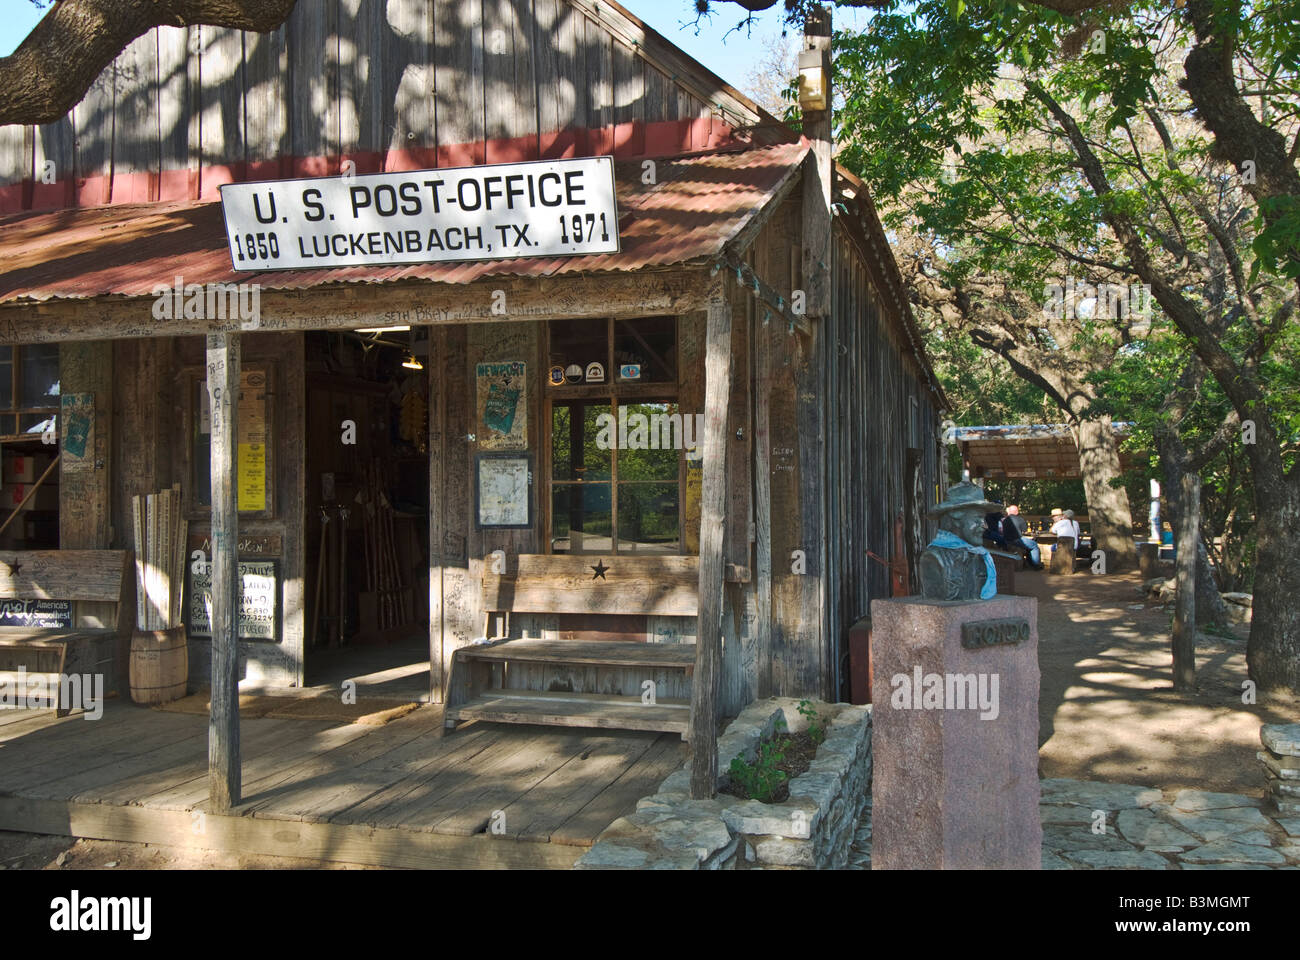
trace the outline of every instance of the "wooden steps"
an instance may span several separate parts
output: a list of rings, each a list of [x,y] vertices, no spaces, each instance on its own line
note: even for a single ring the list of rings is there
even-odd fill
[[[555,641],[532,639],[520,639],[485,645],[464,646],[455,652],[458,660],[508,661],[538,663],[617,666],[622,668],[683,669],[689,676],[695,664],[695,648],[693,644],[644,643],[612,641]]]
[[[687,732],[690,702],[675,700],[644,704],[637,698],[592,694],[576,694],[496,689],[446,712],[446,719],[468,720],[473,719],[497,722],[679,733],[684,736]]]
[[[589,671],[631,671],[627,675],[652,674],[662,676],[665,671],[679,672],[680,677],[690,678],[695,665],[695,645],[677,644],[519,639],[463,647],[456,651],[450,676],[444,721],[447,728],[454,729],[458,722],[474,719],[496,722],[677,733],[686,740],[690,712],[688,699],[655,697],[652,702],[644,702],[641,696],[612,695],[591,690],[517,690],[511,680],[511,666],[574,666]],[[639,675],[632,689],[639,693],[644,685]]]

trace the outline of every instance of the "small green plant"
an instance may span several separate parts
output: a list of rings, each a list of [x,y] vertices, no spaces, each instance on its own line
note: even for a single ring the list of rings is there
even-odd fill
[[[797,709],[800,715],[809,720],[808,733],[814,745],[818,746],[826,739],[826,726],[820,722],[819,714],[810,700],[804,699],[798,702]]]
[[[778,790],[787,781],[787,775],[777,767],[784,758],[784,749],[771,741],[765,741],[759,747],[755,761],[752,765],[739,756],[735,757],[730,764],[730,773],[735,784],[750,798],[765,803],[774,802]]]

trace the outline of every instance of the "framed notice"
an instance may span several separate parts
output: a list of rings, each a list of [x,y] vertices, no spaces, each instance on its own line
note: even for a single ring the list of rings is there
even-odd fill
[[[278,560],[239,560],[238,569],[241,584],[237,622],[239,640],[276,642],[280,641],[280,617],[279,598],[280,576]],[[188,584],[186,604],[186,621],[190,637],[211,637],[211,563],[196,562],[188,565]]]
[[[528,455],[506,454],[483,454],[477,460],[476,511],[479,528],[530,528],[532,524],[531,501],[531,461]]]
[[[485,450],[527,450],[527,390],[526,363],[521,361],[504,362],[485,362],[476,364],[476,392],[479,429],[478,442],[479,448]]]

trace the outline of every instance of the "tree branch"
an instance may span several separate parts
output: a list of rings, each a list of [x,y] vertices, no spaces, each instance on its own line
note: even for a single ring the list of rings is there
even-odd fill
[[[1261,205],[1261,214],[1270,226],[1278,221],[1279,212],[1261,202],[1276,197],[1300,198],[1300,178],[1281,133],[1257,119],[1237,88],[1232,62],[1236,38],[1229,27],[1222,27],[1216,20],[1213,0],[1188,0],[1185,7],[1198,41],[1184,61],[1185,78],[1179,83],[1188,94],[1199,118],[1215,137],[1216,152],[1240,172],[1248,161],[1255,164],[1254,182],[1244,182],[1243,186]]]
[[[0,125],[54,123],[63,117],[83,98],[93,82],[126,46],[155,26],[207,25],[267,33],[284,23],[297,0],[64,0],[54,5],[12,55],[0,59]]]

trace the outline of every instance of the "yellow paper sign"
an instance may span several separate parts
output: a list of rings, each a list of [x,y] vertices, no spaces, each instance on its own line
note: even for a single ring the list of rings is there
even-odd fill
[[[266,509],[266,449],[264,444],[240,443],[238,449],[237,486],[239,511],[261,511]]]

